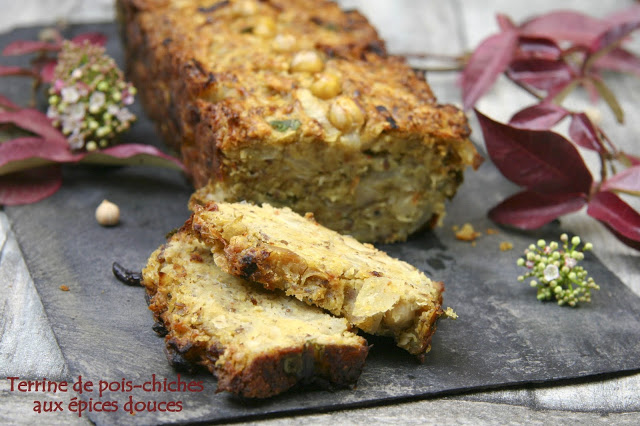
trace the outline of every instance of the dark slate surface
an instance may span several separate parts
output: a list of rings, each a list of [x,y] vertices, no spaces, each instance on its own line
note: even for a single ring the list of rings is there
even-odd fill
[[[203,392],[148,393],[138,389],[108,392],[101,397],[96,392],[83,394],[84,399],[119,401],[119,411],[112,413],[87,413],[98,424],[140,424],[200,421],[224,421],[362,406],[474,390],[555,381],[640,370],[640,300],[592,255],[588,255],[584,265],[603,289],[595,294],[592,303],[573,309],[535,301],[535,290],[514,279],[521,272],[514,262],[523,249],[538,238],[557,238],[561,231],[556,224],[531,234],[501,230],[499,235],[484,235],[475,246],[455,240],[450,225],[470,222],[482,232],[493,225],[484,217],[488,208],[514,190],[488,162],[476,173],[471,173],[452,204],[444,227],[417,235],[406,243],[383,246],[389,253],[407,261],[446,284],[445,306],[452,306],[461,317],[456,321],[441,321],[433,341],[433,348],[423,365],[384,339],[369,337],[373,346],[356,390],[333,391],[319,390],[294,391],[265,401],[244,401],[225,394],[215,394],[216,382],[209,374],[181,375],[181,380],[203,381]],[[179,225],[187,218],[186,202],[191,189],[184,177],[173,171],[139,168],[66,168],[63,188],[50,198],[34,205],[6,209],[73,379],[81,374],[85,380],[128,381],[140,386],[154,375],[160,380],[176,381],[178,373],[169,367],[163,354],[163,341],[150,330],[153,322],[141,289],[123,286],[111,275],[111,262],[117,261],[131,268],[142,268],[149,254],[164,241],[164,234]],[[134,417],[123,410],[130,396],[133,401],[182,401],[183,409],[180,413],[138,412]],[[94,218],[95,207],[106,197],[121,207],[122,221],[118,227],[106,229],[98,226]],[[150,125],[143,117],[126,139],[160,144]],[[113,25],[97,28],[111,34],[110,51],[118,56]],[[514,251],[501,252],[497,246],[504,240],[514,243]],[[35,30],[22,31],[19,37],[33,37]],[[71,288],[67,293],[59,290],[63,283]],[[0,38],[1,45],[17,33]]]

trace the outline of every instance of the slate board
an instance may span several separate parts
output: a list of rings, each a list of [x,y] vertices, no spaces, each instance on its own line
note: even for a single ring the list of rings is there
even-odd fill
[[[147,393],[139,389],[123,392],[109,392],[100,398],[94,392],[83,395],[86,400],[118,401],[120,409],[113,413],[87,413],[96,424],[218,422],[365,406],[472,390],[600,376],[640,370],[640,300],[592,255],[587,255],[584,265],[603,289],[595,293],[592,303],[573,309],[535,301],[535,291],[514,278],[523,271],[514,264],[521,251],[538,238],[557,238],[561,231],[556,224],[531,234],[502,230],[498,235],[480,237],[475,246],[455,240],[450,225],[470,222],[481,231],[493,226],[486,218],[487,209],[514,190],[487,161],[477,173],[470,173],[454,201],[449,206],[445,227],[418,234],[405,243],[381,246],[386,251],[412,264],[446,284],[445,306],[452,306],[461,317],[456,321],[441,321],[432,343],[433,348],[422,365],[384,339],[368,337],[373,346],[356,390],[307,390],[289,393],[264,401],[244,401],[226,394],[215,394],[216,380],[208,374],[182,376],[182,380],[204,381],[203,392]],[[186,204],[191,188],[185,178],[176,172],[158,169],[66,167],[63,188],[50,198],[33,205],[5,208],[73,379],[120,381],[124,378],[140,385],[155,375],[161,380],[176,381],[178,373],[169,367],[163,354],[163,342],[151,329],[153,322],[141,289],[122,286],[110,273],[113,260],[131,268],[142,268],[149,254],[164,241],[164,234],[182,223],[188,216]],[[133,416],[121,409],[130,396],[136,401],[183,401],[183,410],[178,413],[140,412]],[[104,197],[120,205],[123,220],[118,227],[107,229],[95,224],[94,209]],[[139,109],[140,120],[127,139],[161,145],[151,126]],[[110,34],[109,52],[121,58],[114,25],[74,27],[71,32],[98,30]],[[35,37],[35,28],[0,37],[0,46],[10,39]],[[498,247],[502,240],[513,242],[514,251],[501,252]],[[19,90],[0,81],[0,92]],[[62,283],[70,287],[68,293],[58,289]]]

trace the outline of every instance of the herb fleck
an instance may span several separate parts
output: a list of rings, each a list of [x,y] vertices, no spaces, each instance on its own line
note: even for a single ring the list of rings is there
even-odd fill
[[[290,129],[295,131],[300,127],[301,123],[298,119],[288,119],[286,120],[274,120],[269,122],[272,128],[280,132],[285,132]]]

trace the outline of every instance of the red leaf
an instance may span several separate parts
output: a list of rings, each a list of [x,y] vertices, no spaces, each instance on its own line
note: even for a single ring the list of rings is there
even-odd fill
[[[490,210],[489,215],[490,219],[501,224],[514,226],[523,229],[536,229],[548,223],[562,215],[576,211],[582,208],[586,203],[584,194],[544,194],[537,192],[525,190],[510,197],[499,204]]]
[[[598,35],[589,46],[589,50],[592,52],[597,52],[605,48],[609,47],[618,42],[640,27],[640,19],[635,19],[617,24]]]
[[[514,24],[510,17],[504,14],[497,14],[496,16],[496,20],[501,31],[502,32],[504,32],[510,30],[514,30],[518,27]]]
[[[617,190],[629,192],[640,192],[640,165],[635,165],[635,166],[628,168],[606,180],[601,187],[601,191],[608,191]]]
[[[592,183],[592,176],[576,148],[561,135],[547,130],[541,131],[535,130],[521,129],[493,121],[476,110],[476,114],[480,123],[488,152],[492,160],[504,176],[515,183],[535,191],[557,194],[562,193],[588,193]]]
[[[0,96],[0,110],[3,109],[19,109],[20,107],[9,99],[1,95]]]
[[[99,151],[103,154],[118,158],[129,158],[137,155],[144,154],[162,158],[171,162],[184,171],[184,165],[176,158],[166,154],[151,145],[139,144],[121,144]]]
[[[11,174],[0,176],[0,205],[14,205],[27,204],[39,201],[55,193],[60,187],[62,183],[62,179],[60,167],[56,165],[37,168]]]
[[[607,226],[623,243],[640,250],[640,215],[630,206],[619,197],[611,192],[599,192],[593,196],[588,206],[587,213]]]
[[[625,153],[624,155],[629,161],[632,165],[640,165],[640,157],[638,157],[628,154]]]
[[[0,123],[11,123],[21,128],[32,132],[54,143],[67,146],[67,141],[63,134],[58,131],[51,123],[48,117],[35,109],[22,109],[15,111],[8,111],[0,112]]]
[[[628,8],[622,9],[611,14],[606,17],[605,20],[607,22],[611,25],[615,25],[631,21],[632,20],[640,20],[640,5],[634,5]]]
[[[562,53],[562,49],[551,39],[539,37],[526,37],[524,36],[519,38],[518,42],[517,59],[533,59],[535,58],[551,60],[555,60],[559,59]]]
[[[540,103],[524,109],[518,112],[510,119],[509,124],[512,126],[520,128],[526,128],[534,130],[548,130],[568,115],[568,111],[556,104],[550,103]]]
[[[16,66],[4,66],[0,65],[0,76],[17,76],[21,75],[28,76],[33,76],[33,71],[29,69]]]
[[[31,158],[39,158],[56,162],[68,162],[75,159],[66,146],[51,143],[45,139],[33,137],[27,137],[10,140],[0,144],[0,168],[12,162],[25,160]]]
[[[585,113],[578,113],[572,115],[571,123],[569,129],[569,134],[572,141],[581,147],[603,153],[605,149],[598,135],[598,131],[591,121]]]
[[[463,105],[465,109],[471,108],[483,94],[487,92],[499,76],[507,67],[513,56],[516,47],[517,37],[517,32],[513,30],[510,30],[493,35],[486,39],[476,48],[471,57],[463,72],[462,77]]]
[[[550,38],[557,42],[562,41],[570,41],[583,46],[589,46],[592,42],[594,38],[594,34],[599,34],[607,30],[608,24],[603,21],[575,11],[563,11],[561,10],[545,14],[534,18],[524,23],[520,27],[520,31],[521,35]]]
[[[78,35],[72,38],[71,40],[73,43],[80,44],[84,43],[86,41],[92,44],[102,46],[106,45],[107,38],[104,34],[97,32],[87,32]]]
[[[18,40],[7,45],[2,52],[5,56],[29,54],[41,51],[59,51],[61,48],[61,43],[54,43],[42,41],[24,40]]]
[[[57,60],[52,59],[41,66],[40,71],[40,77],[44,83],[49,83],[53,82],[55,69],[57,64]]]
[[[512,79],[516,81],[541,90],[547,91],[557,87],[564,86],[573,79],[573,71],[564,61],[560,60],[532,59],[520,59],[512,62],[507,71],[508,76]]]
[[[602,69],[633,74],[640,77],[640,58],[628,51],[622,48],[616,48],[607,54],[597,59],[593,65],[597,69]]]

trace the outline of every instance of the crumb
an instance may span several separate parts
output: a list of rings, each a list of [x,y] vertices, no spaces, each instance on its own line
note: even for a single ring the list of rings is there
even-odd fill
[[[455,234],[455,236],[458,240],[474,242],[474,241],[483,234],[475,231],[472,225],[466,222]]]
[[[487,235],[494,235],[499,233],[500,232],[496,229],[492,228],[488,228],[486,231]]]
[[[70,290],[68,286],[66,285],[60,285],[60,290],[64,291],[68,291]]]
[[[457,313],[450,307],[447,307],[444,311],[443,316],[453,320],[456,320],[458,317]]]
[[[513,244],[509,242],[505,241],[504,241],[500,243],[500,247],[499,245],[501,251],[507,251],[513,249]]]

